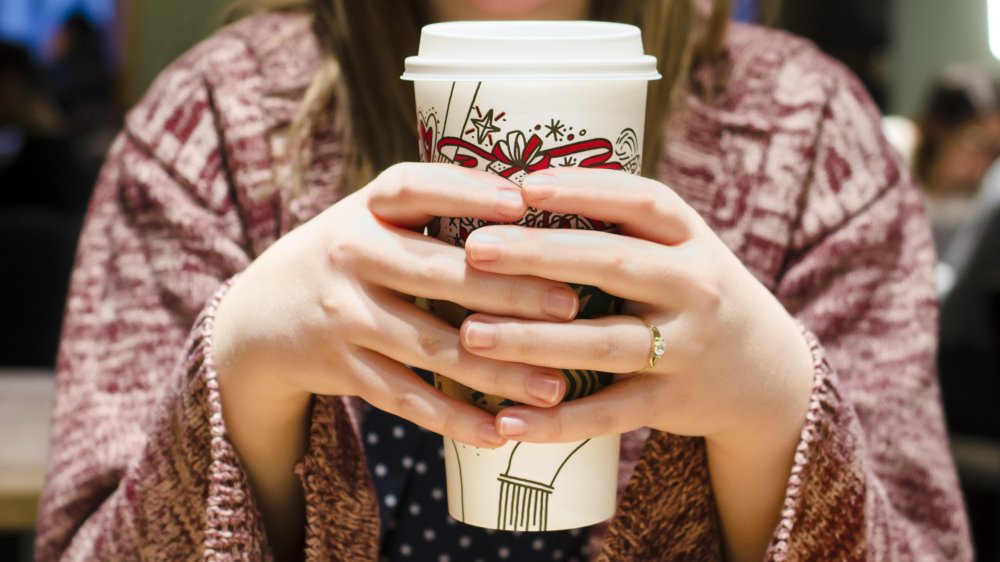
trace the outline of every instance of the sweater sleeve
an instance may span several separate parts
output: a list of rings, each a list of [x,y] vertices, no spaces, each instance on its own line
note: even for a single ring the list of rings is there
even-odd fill
[[[235,560],[270,559],[269,548],[250,485],[226,433],[211,352],[214,311],[231,278],[252,261],[246,213],[241,211],[227,152],[249,144],[226,138],[229,128],[215,108],[212,87],[203,70],[209,66],[229,72],[253,71],[253,62],[240,42],[224,38],[210,41],[164,74],[144,101],[130,115],[124,133],[116,140],[98,182],[82,237],[70,289],[59,358],[50,465],[39,515],[36,549],[38,560]],[[342,399],[318,396],[313,403],[309,449],[296,469],[304,487],[307,504],[306,550],[308,559],[374,559],[378,521],[360,446]]]
[[[919,196],[881,133],[879,115],[861,85],[839,66],[801,42],[772,35],[758,55],[739,54],[754,78],[777,75],[779,85],[769,89],[742,82],[735,84],[750,91],[745,97],[760,105],[740,106],[754,120],[748,130],[768,144],[779,125],[804,139],[799,145],[782,136],[759,160],[767,161],[766,185],[754,192],[760,224],[767,259],[747,260],[800,324],[814,358],[813,386],[780,515],[767,552],[767,560],[895,561],[972,560],[968,524],[948,443],[935,370],[937,304],[933,280],[934,250]],[[703,439],[652,431],[618,508],[598,560],[722,560],[724,554]],[[719,189],[739,190],[746,184],[732,184]],[[761,264],[776,266],[761,275]],[[753,55],[764,62],[745,63]]]
[[[769,558],[776,560],[968,560],[972,558],[966,517],[948,444],[935,369],[937,305],[933,280],[934,252],[921,200],[881,133],[878,114],[858,82],[835,67],[829,76],[841,77],[832,88],[813,151],[812,171],[803,196],[802,213],[775,293],[803,326],[813,351],[815,374],[810,406],[794,462],[780,523],[770,545]]]

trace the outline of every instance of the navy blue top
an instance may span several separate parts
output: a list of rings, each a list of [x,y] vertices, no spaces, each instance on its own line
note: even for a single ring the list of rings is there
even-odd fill
[[[581,562],[587,558],[588,529],[547,532],[514,532],[483,529],[459,522],[448,515],[442,437],[406,420],[374,408],[368,408],[361,426],[368,464],[378,494],[381,519],[381,540],[380,557],[382,561],[478,562],[516,560]],[[432,373],[415,369],[429,384],[432,380]]]

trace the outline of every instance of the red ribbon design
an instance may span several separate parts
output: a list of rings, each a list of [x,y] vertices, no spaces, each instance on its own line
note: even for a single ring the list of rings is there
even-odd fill
[[[422,119],[419,123],[419,134],[425,158],[429,161],[432,159],[433,139],[434,132],[432,128],[426,126]]]
[[[507,178],[522,170],[528,172],[543,170],[549,168],[551,157],[547,152],[541,150],[542,141],[537,135],[533,135],[525,143],[524,135],[519,132],[509,133],[506,140],[497,142],[493,147],[492,154],[496,160],[511,167],[501,172],[502,176]]]
[[[437,143],[438,153],[451,145],[459,149],[454,158],[456,164],[469,168],[478,168],[480,158],[488,163],[498,162],[511,166],[499,174],[508,178],[520,171],[530,172],[548,169],[553,158],[567,157],[592,151],[598,152],[576,164],[581,167],[621,170],[623,166],[617,162],[609,161],[613,153],[612,144],[607,139],[599,138],[585,140],[545,150],[541,149],[543,141],[534,133],[525,143],[523,134],[519,132],[509,133],[507,140],[497,142],[490,153],[477,145],[456,137],[444,137]],[[468,150],[472,154],[462,154],[461,149]]]

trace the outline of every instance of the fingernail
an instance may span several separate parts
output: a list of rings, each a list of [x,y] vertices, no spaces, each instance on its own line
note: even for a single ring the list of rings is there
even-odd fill
[[[466,249],[469,256],[473,261],[480,262],[488,262],[497,260],[500,256],[500,248],[501,240],[493,235],[476,233],[467,240],[466,245]]]
[[[527,425],[524,420],[511,416],[502,416],[498,418],[499,433],[502,437],[513,437],[522,435],[527,432]]]
[[[523,198],[519,189],[514,190],[506,187],[497,188],[497,211],[506,216],[519,219],[525,210],[525,203]]]
[[[544,312],[553,317],[562,320],[574,319],[578,308],[576,294],[571,290],[564,288],[554,288],[547,291],[543,298],[542,307]]]
[[[470,322],[466,327],[464,334],[464,340],[466,347],[480,349],[492,348],[497,344],[497,331],[495,327],[489,324],[478,322]]]
[[[554,404],[562,397],[563,391],[562,387],[563,381],[563,377],[547,374],[537,374],[530,377],[527,382],[527,390],[530,395],[548,404]]]
[[[525,192],[525,196],[531,201],[539,201],[547,199],[554,195],[557,182],[557,178],[549,174],[533,174],[525,177],[522,183]]]
[[[497,433],[495,425],[492,423],[484,423],[479,426],[478,433],[478,437],[483,441],[495,445],[500,445],[503,441],[503,437]]]

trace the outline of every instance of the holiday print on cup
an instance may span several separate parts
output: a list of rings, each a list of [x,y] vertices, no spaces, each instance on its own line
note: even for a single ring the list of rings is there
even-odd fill
[[[637,174],[641,166],[640,142],[634,129],[626,126],[615,135],[615,141],[589,134],[588,129],[556,115],[537,122],[522,130],[510,127],[509,113],[502,108],[482,106],[480,98],[484,90],[484,83],[453,83],[449,85],[447,107],[441,113],[436,106],[417,110],[421,161],[444,162],[495,173],[517,185],[530,173],[556,167],[576,167],[622,170]],[[530,209],[518,225],[542,228],[568,228],[613,231],[614,225],[576,215],[565,215]],[[580,298],[579,318],[586,320],[620,312],[621,301],[594,287],[574,286]],[[467,217],[441,217],[428,226],[430,234],[458,246],[463,246],[471,231],[491,223]],[[612,374],[593,371],[563,370],[568,385],[564,400],[572,400],[593,393],[611,382]],[[468,400],[493,413],[515,402],[499,397],[491,397],[450,381],[441,389]],[[487,90],[493,85],[486,83]]]
[[[447,163],[494,173],[518,185],[530,173],[556,167],[575,167],[619,170],[637,174],[641,167],[641,142],[635,128],[626,126],[610,130],[613,134],[598,135],[574,113],[564,116],[553,114],[529,122],[498,104],[488,104],[488,91],[509,88],[498,84],[454,82],[448,85],[447,96],[434,96],[449,101],[445,108],[428,107],[417,110],[421,161]],[[594,522],[578,516],[579,510],[566,509],[571,494],[579,501],[610,505],[613,511],[613,498],[606,493],[599,496],[580,495],[580,489],[560,496],[558,475],[564,472],[579,474],[590,447],[591,458],[615,458],[620,437],[607,436],[566,444],[535,445],[512,442],[490,453],[446,438],[446,463],[453,465],[452,478],[458,478],[457,493],[449,492],[449,501],[457,504],[450,512],[461,521],[502,530],[540,531],[576,527]],[[465,481],[471,466],[487,457],[504,460],[496,477],[495,521],[484,522],[480,516],[472,517],[468,505],[482,503],[479,492]],[[566,228],[614,231],[614,225],[576,215],[565,215],[530,209],[518,225],[541,228]],[[435,385],[443,392],[494,414],[516,403],[504,397],[490,395],[435,374]],[[594,318],[620,313],[621,301],[595,287],[575,285],[580,301],[578,318]],[[578,399],[597,391],[612,383],[613,374],[595,371],[563,369],[567,387],[563,400]],[[472,231],[491,223],[467,217],[441,217],[430,223],[429,234],[461,247]],[[457,326],[470,312],[450,302],[430,302],[430,309]],[[444,84],[434,84],[439,90]]]

